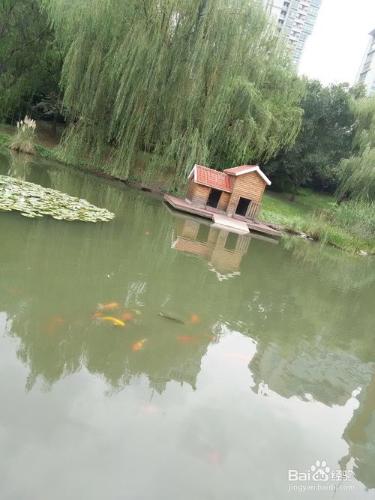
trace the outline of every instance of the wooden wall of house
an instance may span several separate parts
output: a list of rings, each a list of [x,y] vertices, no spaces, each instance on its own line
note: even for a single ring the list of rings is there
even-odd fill
[[[235,178],[233,186],[233,190],[232,195],[229,202],[227,210],[228,215],[232,215],[235,213],[240,197],[244,198],[249,199],[258,204],[261,203],[266,184],[264,180],[255,172],[250,172],[252,173],[242,175]]]
[[[218,237],[219,231],[211,226],[207,224],[208,233],[206,242],[201,242],[197,240],[198,234],[200,229],[203,224],[197,221],[188,219],[177,227],[177,238],[174,243],[174,248],[177,250],[186,252],[201,256],[207,259],[209,259],[214,248]]]
[[[189,179],[188,187],[186,195],[186,198],[190,200],[192,199],[192,195],[194,190],[194,186],[195,186],[193,178]]]
[[[191,179],[189,183],[187,198],[193,203],[197,205],[198,206],[204,207],[206,205],[208,197],[210,192],[210,188],[206,186],[199,185],[194,183],[195,182]]]
[[[248,236],[243,236],[239,235],[235,249],[231,250],[226,249],[225,246],[229,233],[221,230],[214,249],[211,256],[211,262],[217,271],[225,273],[226,272],[238,272],[240,269],[240,265],[243,257],[247,250],[250,239]]]
[[[202,224],[200,222],[190,219],[185,220],[181,220],[177,227],[177,238],[174,242],[173,247],[177,250],[197,255],[207,259],[218,272],[225,273],[239,271],[242,258],[247,252],[250,240],[249,235],[239,235],[234,249],[230,250],[225,247],[229,233],[218,229],[208,225],[209,230],[206,242],[197,241],[198,234]]]
[[[186,198],[197,205],[202,207],[206,206],[207,202],[211,189],[210,187],[195,184],[193,179],[190,179],[188,185],[187,193]],[[230,198],[230,193],[222,192],[217,208],[221,210],[226,211]]]
[[[200,256],[207,259],[211,256],[211,248],[206,244],[197,241],[181,238],[183,237],[178,237],[174,244],[174,249],[180,251]]]
[[[197,221],[188,219],[189,220],[184,220],[181,225],[182,226],[178,225],[177,230],[177,232],[178,236],[182,236],[184,238],[192,240],[196,240],[198,233],[200,224]]]
[[[230,198],[230,193],[224,192],[223,191],[219,200],[218,207],[217,207],[218,209],[226,211]]]

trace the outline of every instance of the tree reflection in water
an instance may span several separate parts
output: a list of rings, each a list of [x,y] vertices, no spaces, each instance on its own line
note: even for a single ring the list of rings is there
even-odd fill
[[[48,220],[30,222],[16,215],[1,216],[0,233],[7,236],[0,246],[0,309],[8,320],[8,334],[18,340],[18,356],[30,371],[25,387],[31,391],[39,377],[49,387],[66,375],[85,369],[105,379],[111,392],[119,391],[137,377],[146,376],[151,389],[162,393],[170,380],[196,387],[202,361],[211,343],[219,342],[223,331],[235,331],[254,340],[257,351],[249,365],[249,376],[254,382],[253,392],[263,385],[284,398],[296,396],[309,403],[309,398],[329,406],[346,404],[355,389],[360,388],[359,405],[343,433],[350,450],[340,463],[343,467],[354,457],[356,478],[369,488],[375,488],[372,466],[375,462],[375,369],[372,309],[375,295],[375,272],[368,260],[355,258],[295,240],[277,246],[247,237],[228,242],[228,234],[216,229],[201,230],[201,224],[188,218],[174,218],[157,199],[112,183],[101,182],[99,191],[96,178],[76,173],[73,182],[71,171],[50,166],[43,174],[41,182],[116,212],[114,223],[102,225],[73,224]],[[102,323],[96,324],[92,317],[98,303],[118,301],[124,309],[139,310],[140,314],[123,329]],[[186,324],[177,324],[159,316],[159,311],[167,311],[185,320]],[[143,338],[148,338],[147,346],[140,353],[133,353],[131,343]],[[189,322],[192,313],[201,319],[195,325]],[[217,277],[231,277],[235,273],[236,278],[217,281]],[[52,329],[53,318],[61,318]],[[194,340],[181,343],[178,337]],[[0,319],[0,329],[4,330],[4,322]],[[207,262],[216,270],[212,274]]]

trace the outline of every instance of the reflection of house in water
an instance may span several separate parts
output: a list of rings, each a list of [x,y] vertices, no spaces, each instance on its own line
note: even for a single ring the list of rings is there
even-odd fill
[[[217,273],[218,279],[225,279],[240,274],[240,266],[242,258],[246,253],[251,239],[249,235],[243,235],[230,232],[217,228],[209,224],[192,219],[186,218],[178,220],[177,226],[177,234],[172,246],[176,250],[200,256],[207,260],[212,270]]]

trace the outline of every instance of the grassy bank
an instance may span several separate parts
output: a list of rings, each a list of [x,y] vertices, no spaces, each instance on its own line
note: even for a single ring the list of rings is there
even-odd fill
[[[0,131],[0,147],[8,147],[10,143],[10,137],[9,135],[5,133]]]
[[[289,195],[272,193],[268,192],[264,196],[260,218],[264,221],[279,227],[280,229],[294,233],[303,233],[315,240],[327,243],[344,250],[354,253],[362,251],[373,254],[375,253],[375,205],[367,205],[351,203],[347,203],[337,206],[333,196],[315,193],[306,189],[301,189],[294,201],[290,201]],[[142,174],[145,168],[144,163],[148,160],[141,155],[136,170],[137,176],[131,174],[129,180],[137,185],[144,184],[154,189],[169,189],[171,182],[171,173],[162,171],[165,178],[151,178],[143,183]],[[58,148],[47,146],[38,141],[36,148],[37,154],[46,159],[62,161]],[[0,133],[0,146],[5,147],[9,145],[11,136],[9,131],[2,129]],[[110,173],[110,168],[103,167],[103,173]],[[82,164],[78,166],[87,170],[88,165]]]
[[[270,193],[266,194],[263,201],[263,206],[260,217],[264,221],[281,227],[290,232],[303,233],[317,241],[322,241],[353,253],[363,251],[370,253],[375,253],[375,206],[370,204],[347,203],[337,206],[334,197],[328,195],[318,194],[306,189],[301,189],[293,202],[289,200],[288,195]]]

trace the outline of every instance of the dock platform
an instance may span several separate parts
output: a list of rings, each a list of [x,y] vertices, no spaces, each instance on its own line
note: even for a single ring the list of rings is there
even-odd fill
[[[226,228],[227,230],[231,230],[235,232],[244,231],[244,226],[247,226],[248,230],[268,235],[269,236],[277,238],[281,237],[282,233],[264,223],[252,220],[250,220],[240,216],[228,217],[225,212],[214,208],[198,207],[190,202],[189,200],[176,197],[165,193],[164,198],[165,202],[169,204],[172,208],[208,219],[211,219],[214,223]]]
[[[221,228],[228,230],[232,230],[234,232],[241,234],[248,234],[250,231],[248,225],[244,222],[225,215],[217,214],[213,214],[213,220],[214,222],[213,226]]]

